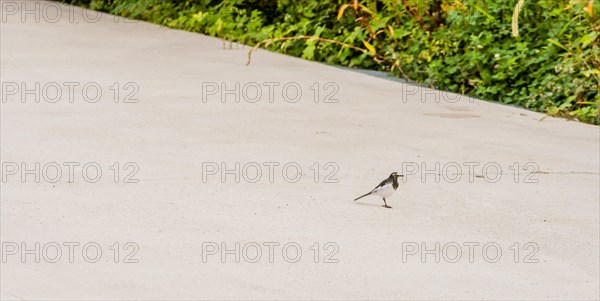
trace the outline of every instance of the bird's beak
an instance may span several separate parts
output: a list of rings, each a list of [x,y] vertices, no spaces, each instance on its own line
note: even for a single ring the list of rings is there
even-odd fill
[[[404,177],[404,175],[395,175],[398,177]]]

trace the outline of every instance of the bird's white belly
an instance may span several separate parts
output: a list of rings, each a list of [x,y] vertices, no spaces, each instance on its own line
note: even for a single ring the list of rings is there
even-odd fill
[[[395,191],[392,186],[393,185],[385,185],[385,186],[377,188],[373,191],[373,194],[377,195],[383,198],[387,198],[393,195]]]

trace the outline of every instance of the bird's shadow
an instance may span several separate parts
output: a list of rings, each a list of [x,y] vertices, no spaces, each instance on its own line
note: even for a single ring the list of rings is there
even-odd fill
[[[367,203],[363,203],[355,202],[355,205],[365,206],[374,207],[381,207],[384,205],[382,204],[377,204]]]

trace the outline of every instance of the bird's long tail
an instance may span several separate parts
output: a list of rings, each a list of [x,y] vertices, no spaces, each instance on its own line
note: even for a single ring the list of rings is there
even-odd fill
[[[371,194],[373,192],[368,192],[370,193],[367,193],[355,199],[354,201],[356,201],[362,198]]]

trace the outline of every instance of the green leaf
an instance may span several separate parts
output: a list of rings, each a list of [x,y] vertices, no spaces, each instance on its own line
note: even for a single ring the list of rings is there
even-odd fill
[[[313,42],[312,44],[310,44],[303,50],[302,54],[302,58],[308,59],[309,60],[313,60],[314,58],[314,52],[316,48],[316,47]]]
[[[570,51],[564,46],[564,45],[557,41],[552,39],[548,39],[546,40],[553,44],[559,47],[568,52]]]
[[[476,5],[475,4],[475,8],[480,12],[486,16],[490,21],[495,21],[495,18],[480,7]]]
[[[588,78],[593,74],[595,74],[600,75],[600,70],[598,69],[592,69],[588,70],[585,70],[581,72],[584,76]]]

